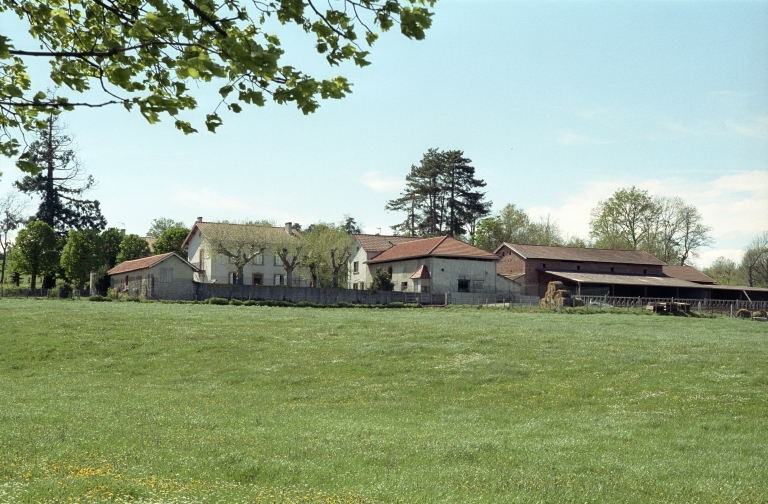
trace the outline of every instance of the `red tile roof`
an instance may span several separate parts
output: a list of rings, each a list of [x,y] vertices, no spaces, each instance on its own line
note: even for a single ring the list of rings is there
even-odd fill
[[[662,267],[663,273],[668,276],[684,280],[701,284],[714,284],[715,280],[698,270],[690,266],[669,265]]]
[[[421,279],[425,280],[431,278],[429,271],[426,265],[421,265],[417,270],[410,278],[413,279]]]
[[[498,260],[498,256],[449,236],[437,237],[417,240],[399,244],[383,252],[374,258],[367,261],[368,264],[386,262],[421,257],[442,257],[465,258],[488,260]]]
[[[181,257],[173,252],[167,253],[129,261],[125,261],[117,265],[106,273],[109,275],[115,275],[148,268],[152,267],[173,255],[180,259],[190,266],[192,269],[197,270],[197,268]]]
[[[524,259],[543,259],[582,262],[594,262],[647,265],[664,265],[668,264],[646,252],[638,250],[616,250],[585,248],[514,244],[505,242],[497,248],[496,253],[505,245]]]
[[[366,252],[382,252],[396,245],[422,239],[417,237],[403,236],[372,235],[364,234],[355,234],[354,237]]]

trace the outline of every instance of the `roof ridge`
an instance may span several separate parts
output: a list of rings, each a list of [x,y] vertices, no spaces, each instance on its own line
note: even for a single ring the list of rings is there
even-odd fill
[[[428,255],[433,253],[436,248],[446,240],[449,236],[450,235],[446,235],[442,237],[442,238],[434,247],[427,252]]]

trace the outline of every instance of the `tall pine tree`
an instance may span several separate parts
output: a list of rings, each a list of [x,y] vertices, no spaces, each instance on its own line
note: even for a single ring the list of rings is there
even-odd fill
[[[93,177],[84,173],[72,147],[73,140],[57,122],[57,117],[52,115],[48,119],[48,126],[29,147],[29,159],[42,169],[38,174],[26,176],[15,184],[20,191],[27,194],[40,196],[41,202],[34,218],[44,222],[54,229],[59,236],[66,237],[70,229],[104,230],[107,222],[101,213],[99,201],[86,199],[83,195],[96,184]]]
[[[476,222],[490,213],[491,203],[485,200],[485,193],[478,190],[486,185],[485,181],[475,178],[475,168],[471,166],[471,160],[465,157],[462,151],[441,151],[431,148],[424,156],[418,166],[413,165],[406,179],[406,188],[399,198],[387,202],[386,209],[392,211],[402,211],[407,212],[406,220],[391,227],[397,231],[414,236],[431,236],[447,234],[456,237],[474,233]]]

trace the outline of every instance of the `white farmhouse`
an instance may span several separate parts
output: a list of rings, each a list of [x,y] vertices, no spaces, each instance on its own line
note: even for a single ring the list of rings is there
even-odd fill
[[[237,284],[237,269],[230,259],[222,255],[212,254],[210,250],[206,252],[206,233],[213,234],[222,226],[247,226],[240,224],[205,222],[202,217],[198,217],[182,246],[187,249],[189,261],[199,269],[194,274],[194,280],[201,283]],[[256,285],[277,286],[286,284],[287,275],[280,258],[272,253],[268,247],[246,264],[243,270],[243,285]],[[268,237],[272,236],[277,239],[286,234],[298,236],[298,232],[292,228],[292,222],[287,222],[284,227],[278,227],[250,226]],[[307,286],[308,282],[300,276],[300,272],[293,271],[293,286]]]
[[[364,290],[370,286],[372,279],[372,272],[366,266],[366,262],[396,245],[422,239],[415,237],[360,234],[354,234],[355,242],[352,256],[350,258],[348,265],[349,278],[348,283],[350,289],[360,290]]]

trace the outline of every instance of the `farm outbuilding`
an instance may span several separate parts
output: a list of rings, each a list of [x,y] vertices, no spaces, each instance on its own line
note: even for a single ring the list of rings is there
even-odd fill
[[[193,299],[195,292],[193,281],[193,274],[197,271],[196,267],[174,252],[170,252],[140,259],[122,262],[107,272],[110,278],[110,286],[118,292],[134,296],[142,296],[148,299]]]

